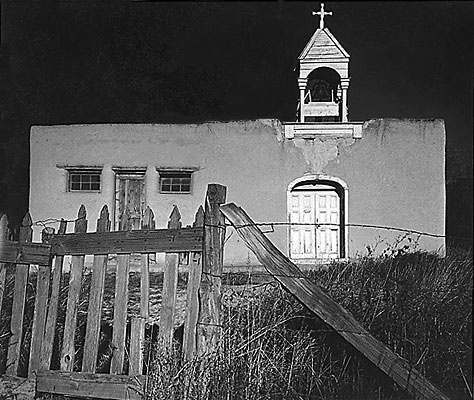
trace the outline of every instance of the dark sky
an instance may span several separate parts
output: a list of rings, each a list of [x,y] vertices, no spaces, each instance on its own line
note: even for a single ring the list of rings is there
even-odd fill
[[[296,78],[297,57],[318,26],[319,18],[311,15],[311,11],[320,7],[318,2],[212,3],[90,2],[50,1],[2,3],[2,27],[0,102],[2,109],[2,141],[4,150],[21,143],[23,149],[30,124],[109,122],[196,122],[206,120],[269,118],[293,121],[298,97]],[[350,55],[349,119],[358,121],[381,117],[414,118],[442,118],[446,120],[448,149],[453,154],[458,152],[472,154],[473,28],[473,2],[326,2],[326,10],[334,12],[326,18],[326,25]],[[20,180],[27,170],[27,153],[19,161],[14,157],[7,163],[18,165]]]

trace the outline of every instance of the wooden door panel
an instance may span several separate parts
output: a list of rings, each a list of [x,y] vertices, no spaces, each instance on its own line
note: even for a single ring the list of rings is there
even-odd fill
[[[117,184],[118,190],[116,196],[116,228],[119,230],[140,229],[145,207],[145,184],[143,176],[117,176]]]

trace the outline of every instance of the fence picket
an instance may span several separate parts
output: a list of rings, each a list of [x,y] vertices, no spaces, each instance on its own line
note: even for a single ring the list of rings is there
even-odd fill
[[[188,272],[188,278],[186,298],[186,309],[183,339],[183,347],[184,359],[188,361],[192,359],[196,350],[196,335],[199,307],[199,299],[198,294],[201,277],[202,268],[201,261],[202,260],[200,252],[194,252],[189,256],[191,257]],[[193,227],[204,227],[204,211],[202,205],[200,205],[195,215]]]
[[[108,259],[108,255],[94,255],[90,288],[85,340],[84,347],[84,354],[82,372],[95,372],[96,368],[99,340],[103,298],[106,272]],[[111,223],[107,205],[104,205],[100,213],[100,217],[97,221],[96,232],[103,232],[110,231]]]
[[[16,267],[14,293],[12,308],[12,315],[16,317],[11,320],[11,334],[9,345],[7,363],[7,374],[12,375],[16,375],[18,369],[22,335],[23,331],[23,321],[26,296],[26,292],[29,270],[29,264],[17,264]],[[28,212],[23,219],[20,229],[19,242],[31,242],[32,236],[32,222],[30,214]]]
[[[159,336],[160,345],[165,349],[170,349],[172,345],[176,299],[179,261],[179,253],[166,253],[165,258],[165,266],[163,280],[162,302],[160,311]],[[177,206],[175,205],[170,215],[168,225],[168,229],[181,229],[181,216]]]
[[[79,298],[81,289],[84,263],[84,255],[73,256],[70,270],[68,298],[66,312],[61,360],[60,364],[63,371],[73,371],[75,352],[75,346],[74,341],[77,319],[77,315],[79,303]],[[78,212],[78,216],[75,222],[75,233],[87,231],[86,209],[82,204]]]
[[[131,320],[130,347],[129,366],[129,370],[128,375],[133,376],[139,375],[142,373],[143,361],[143,349],[145,329],[145,318],[141,317],[132,317]]]
[[[43,342],[41,360],[40,364],[42,369],[49,369],[51,362],[53,346],[58,310],[60,288],[62,273],[64,256],[57,256],[54,261],[53,277],[51,287],[51,295],[47,315],[44,338]],[[60,225],[58,230],[58,234],[64,234],[66,231],[67,224],[65,220],[61,219]]]
[[[44,336],[44,332],[46,320],[47,306],[49,291],[51,268],[51,259],[49,266],[39,266],[37,275],[36,294],[34,310],[30,356],[28,370],[28,376],[30,377],[39,370],[41,358],[42,345]],[[48,243],[54,233],[54,228],[44,228],[42,234],[42,243]]]
[[[142,253],[141,256],[140,291],[140,317],[132,317],[131,322],[130,347],[129,368],[129,375],[134,376],[142,373],[143,359],[143,349],[145,333],[145,325],[149,318],[149,259],[150,253]],[[141,225],[141,230],[148,230],[155,229],[154,213],[148,205],[147,207]]]
[[[112,343],[113,353],[111,363],[111,368],[110,372],[113,374],[122,374],[125,352],[125,342],[126,334],[127,314],[128,292],[130,254],[117,255],[116,281],[115,288],[113,333]]]

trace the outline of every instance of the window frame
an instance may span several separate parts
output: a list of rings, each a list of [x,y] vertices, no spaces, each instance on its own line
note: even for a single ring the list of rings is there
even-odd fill
[[[156,168],[159,175],[158,180],[158,189],[159,193],[164,195],[171,194],[185,195],[189,195],[193,193],[193,188],[194,184],[193,173],[198,169],[194,168]],[[181,180],[174,185],[185,186],[189,185],[189,190],[173,190],[173,183],[172,179],[177,179]],[[171,179],[169,185],[171,190],[163,190],[163,179]],[[189,181],[183,184],[182,179],[189,179]]]
[[[66,182],[66,192],[71,193],[101,193],[103,181],[102,180],[102,174],[103,166],[58,166],[56,167],[60,168],[65,169],[67,173]],[[80,178],[78,182],[72,182],[72,177],[76,175],[77,176],[83,176],[87,175],[90,177],[94,176],[98,176],[98,182],[93,182],[89,177],[89,182],[84,182]],[[81,185],[88,184],[91,188],[93,183],[98,183],[98,189],[83,189]],[[78,189],[73,189],[72,186],[73,183],[78,183],[81,187]]]

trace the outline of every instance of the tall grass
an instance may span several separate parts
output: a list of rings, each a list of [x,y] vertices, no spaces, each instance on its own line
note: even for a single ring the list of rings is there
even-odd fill
[[[223,321],[222,352],[206,361],[207,374],[198,368],[199,360],[186,364],[162,355],[154,359],[148,385],[148,398],[191,398],[230,399],[405,399],[409,397],[331,329],[307,310],[276,283],[258,286],[228,287],[223,294]],[[393,257],[363,258],[350,262],[331,265],[327,270],[308,273],[309,277],[320,285],[337,301],[347,309],[376,337],[418,369],[438,387],[456,398],[470,398],[472,347],[472,257],[458,257],[443,258],[431,253],[417,252]]]
[[[166,355],[157,347],[154,356],[149,359],[146,397],[150,399],[174,398],[207,399],[407,399],[407,395],[327,326],[273,281],[259,285],[251,284],[252,279],[240,275],[227,277],[223,291],[221,353],[183,363],[178,347]],[[472,256],[458,254],[443,258],[431,253],[418,252],[405,254],[399,253],[393,257],[362,258],[345,263],[334,263],[324,270],[307,273],[308,277],[318,284],[362,323],[367,330],[415,367],[452,398],[467,399],[472,388],[472,297],[473,267]],[[13,289],[14,268],[9,267],[0,326],[0,367],[5,367]],[[32,273],[28,284],[23,345],[20,363],[20,373],[26,375],[36,275]],[[87,289],[90,277],[85,275],[78,322],[77,348],[82,345],[87,305]],[[64,274],[62,286],[57,338],[61,336],[67,297],[68,274]],[[113,298],[114,274],[106,282],[104,318],[110,318]],[[130,276],[131,300],[137,296],[139,278]],[[60,346],[58,341],[54,346],[57,359]],[[159,277],[155,277],[153,286],[159,286]],[[157,293],[155,302],[160,302]]]

